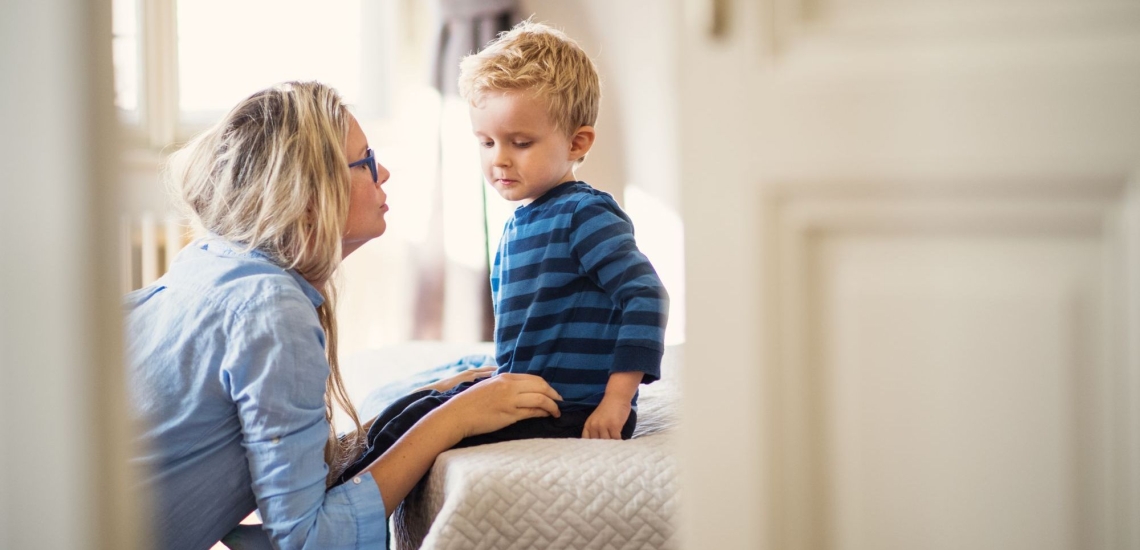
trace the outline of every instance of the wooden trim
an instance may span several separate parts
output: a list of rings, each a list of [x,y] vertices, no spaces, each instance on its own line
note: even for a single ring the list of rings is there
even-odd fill
[[[140,11],[142,52],[142,71],[140,83],[143,87],[141,120],[151,148],[160,149],[172,143],[176,138],[178,119],[178,73],[177,10],[174,0],[139,0]]]

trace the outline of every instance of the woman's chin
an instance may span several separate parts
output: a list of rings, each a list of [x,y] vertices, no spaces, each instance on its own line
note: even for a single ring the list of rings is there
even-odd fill
[[[344,238],[342,241],[342,257],[346,257],[353,252],[369,242],[383,235],[386,230],[386,225],[381,224],[377,229],[366,236],[362,235],[356,235]]]

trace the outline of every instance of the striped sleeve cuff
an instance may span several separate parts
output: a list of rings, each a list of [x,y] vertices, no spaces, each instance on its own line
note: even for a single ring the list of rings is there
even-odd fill
[[[643,384],[652,383],[660,378],[660,366],[664,351],[638,346],[619,346],[615,348],[614,358],[610,373],[623,372],[644,372]]]

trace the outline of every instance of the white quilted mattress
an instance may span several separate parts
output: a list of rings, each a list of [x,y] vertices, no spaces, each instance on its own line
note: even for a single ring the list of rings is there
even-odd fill
[[[628,441],[576,440],[523,440],[449,451],[440,456],[426,478],[395,513],[393,542],[398,549],[615,549],[672,548],[677,546],[673,517],[677,507],[676,461],[671,448],[670,428],[675,422],[678,392],[671,382],[660,382],[643,387],[639,403],[639,422],[634,438]]]

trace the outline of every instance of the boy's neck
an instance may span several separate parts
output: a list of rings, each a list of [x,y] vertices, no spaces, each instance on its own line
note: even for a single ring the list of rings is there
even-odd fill
[[[523,207],[529,206],[537,201],[541,201],[549,196],[557,190],[562,188],[568,184],[578,183],[580,181],[576,179],[570,179],[561,182],[549,189],[541,195],[533,199],[527,199],[520,202]]]

